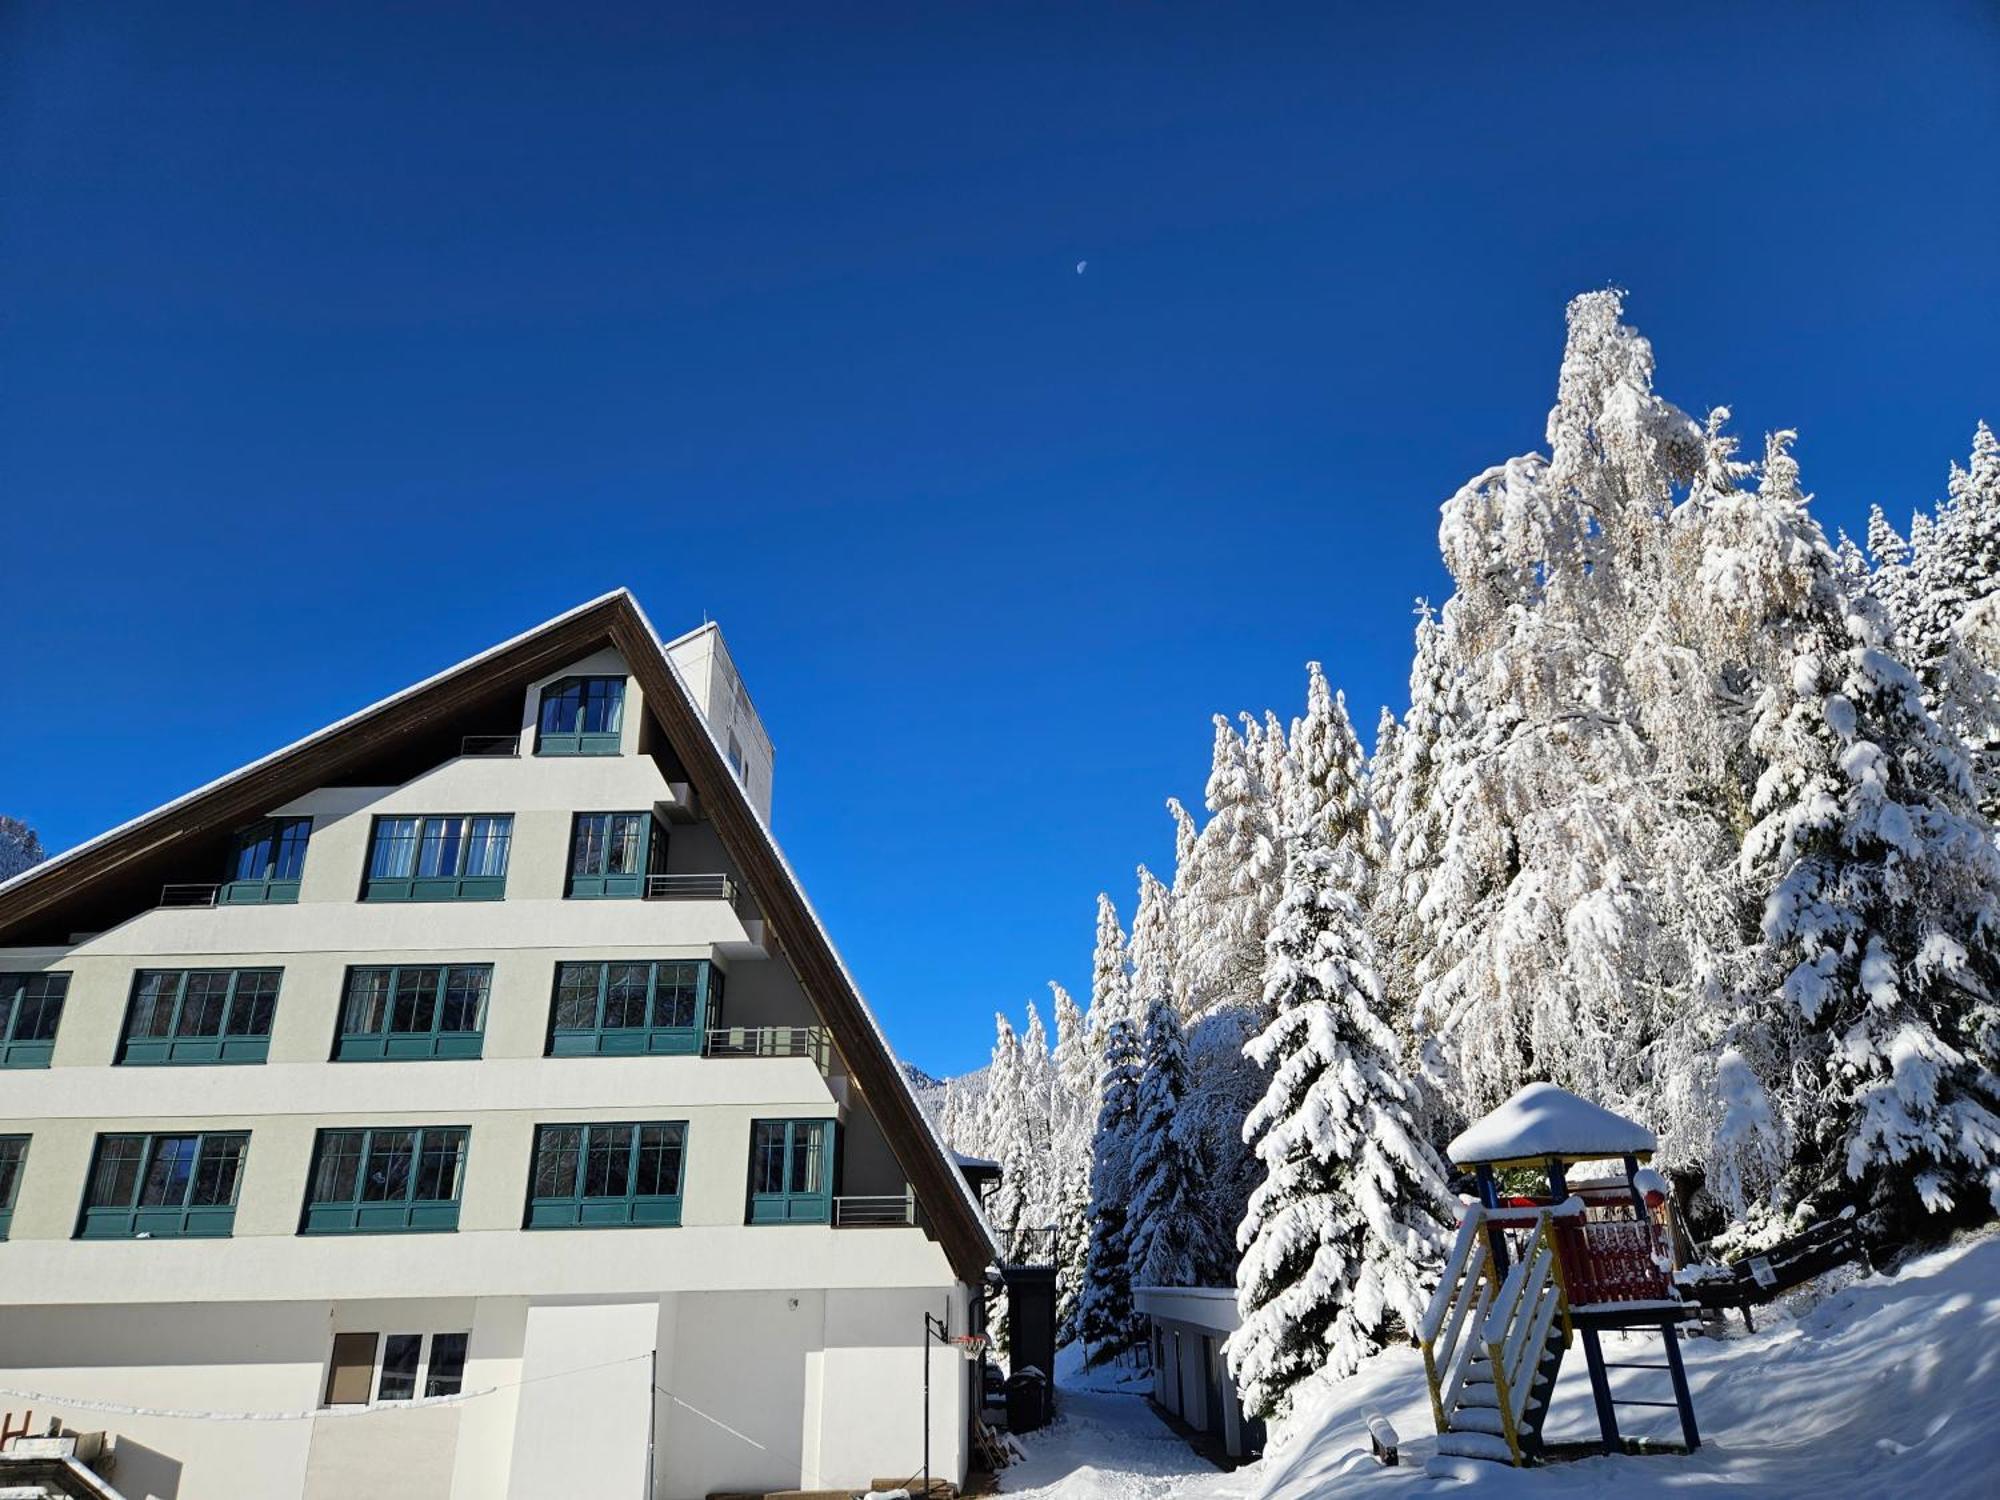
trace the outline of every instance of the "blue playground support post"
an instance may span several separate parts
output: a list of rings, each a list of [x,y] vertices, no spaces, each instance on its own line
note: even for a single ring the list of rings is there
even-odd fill
[[[1503,1279],[1509,1270],[1510,1262],[1505,1234],[1503,1228],[1489,1220],[1486,1227],[1488,1244],[1497,1277]],[[1492,1166],[1483,1164],[1475,1168],[1475,1178],[1481,1202],[1489,1209],[1498,1208],[1497,1185]]]
[[[1622,1445],[1603,1357],[1599,1332],[1594,1328],[1586,1327],[1581,1330],[1590,1382],[1603,1440],[1612,1451],[1618,1451]]]
[[[1639,1170],[1639,1164],[1636,1157],[1628,1155],[1622,1160],[1638,1220],[1642,1224],[1650,1222],[1651,1216],[1643,1195],[1636,1182],[1636,1176]]]
[[[1685,1444],[1690,1454],[1700,1448],[1700,1439],[1682,1357],[1677,1329],[1671,1322],[1662,1326],[1670,1376],[1680,1417]]]

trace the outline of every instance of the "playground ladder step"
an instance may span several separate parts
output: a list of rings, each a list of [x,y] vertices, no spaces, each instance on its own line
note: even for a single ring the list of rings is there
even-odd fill
[[[1498,1399],[1497,1388],[1489,1383],[1476,1389],[1470,1388],[1461,1393],[1458,1409],[1498,1409]]]
[[[1504,1438],[1481,1432],[1449,1432],[1440,1436],[1437,1452],[1452,1456],[1487,1460],[1507,1464],[1513,1463],[1513,1454]]]
[[[1501,1413],[1495,1408],[1461,1407],[1452,1414],[1448,1425],[1451,1432],[1472,1432],[1504,1437],[1505,1428]]]

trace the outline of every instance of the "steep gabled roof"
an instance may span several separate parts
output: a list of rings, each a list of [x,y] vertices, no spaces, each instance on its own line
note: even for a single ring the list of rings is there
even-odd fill
[[[20,942],[22,933],[98,883],[133,878],[175,845],[226,833],[382,754],[397,741],[448,725],[453,715],[492,696],[496,682],[527,684],[607,645],[621,653],[642,690],[646,706],[677,757],[723,847],[756,895],[766,922],[831,1032],[959,1276],[976,1285],[998,1251],[967,1184],[922,1111],[895,1054],[780,848],[728,765],[725,753],[646,616],[628,591],[621,589],[594,599],[0,884],[0,945]]]

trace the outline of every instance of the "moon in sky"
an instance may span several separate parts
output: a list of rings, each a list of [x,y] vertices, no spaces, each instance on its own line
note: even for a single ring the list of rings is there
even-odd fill
[[[1081,275],[1085,273],[1088,264],[1087,260],[1080,260],[1075,265],[1076,274]]]

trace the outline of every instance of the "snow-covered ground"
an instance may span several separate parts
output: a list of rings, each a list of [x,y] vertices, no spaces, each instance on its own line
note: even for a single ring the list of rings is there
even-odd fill
[[[1798,1496],[1821,1500],[1956,1500],[2000,1495],[2000,1234],[1987,1234],[1914,1261],[1892,1277],[1872,1277],[1765,1312],[1755,1335],[1689,1339],[1686,1358],[1705,1444],[1694,1457],[1599,1458],[1523,1471],[1458,1460],[1450,1477],[1425,1473],[1435,1445],[1419,1355],[1406,1348],[1388,1351],[1321,1396],[1284,1443],[1258,1464],[1229,1474],[1214,1470],[1177,1439],[1146,1404],[1139,1386],[1095,1373],[1084,1388],[1073,1370],[1058,1368],[1064,1395],[1061,1421],[1024,1441],[1028,1457],[1003,1475],[1005,1493],[1048,1500],[1276,1500],[1453,1494],[1471,1488],[1484,1495],[1563,1497],[1604,1494],[1660,1500],[1718,1487],[1733,1496]],[[1579,1348],[1563,1368],[1549,1430],[1552,1441],[1594,1437],[1595,1424]],[[1369,1457],[1364,1421],[1372,1412],[1387,1415],[1404,1437],[1403,1467],[1382,1470]],[[1630,1436],[1675,1434],[1673,1412],[1626,1409],[1620,1415]],[[1619,1371],[1626,1395],[1667,1398],[1664,1373]],[[1634,1336],[1613,1358],[1657,1360],[1658,1339]]]

